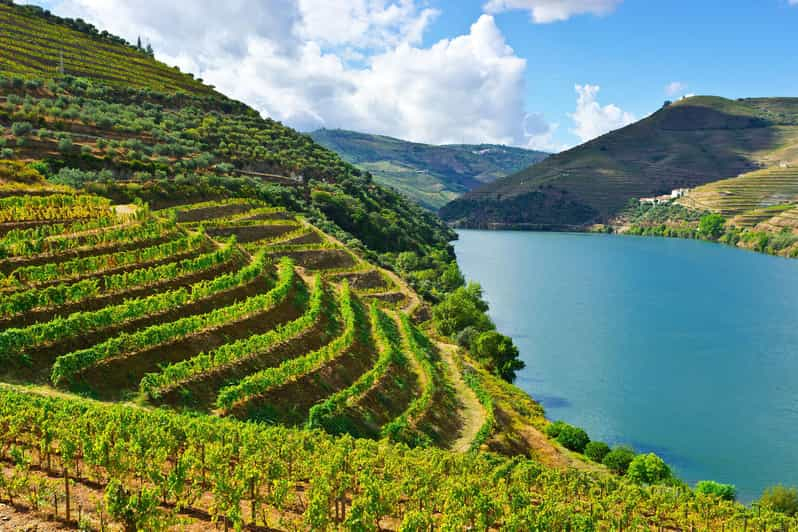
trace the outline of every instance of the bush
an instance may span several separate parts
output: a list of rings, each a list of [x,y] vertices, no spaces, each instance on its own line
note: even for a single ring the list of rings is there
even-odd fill
[[[630,480],[639,484],[653,484],[667,480],[672,478],[672,473],[668,465],[660,457],[653,453],[637,455],[631,462],[628,467],[626,475]]]
[[[0,158],[5,159],[10,159],[14,157],[14,150],[10,148],[3,148],[0,152]]]
[[[602,463],[603,460],[610,451],[609,447],[606,443],[598,441],[590,441],[586,446],[584,452],[585,456],[591,460],[598,463]]]
[[[63,153],[67,153],[71,151],[73,147],[73,143],[71,137],[62,137],[58,143],[58,150]]]
[[[699,233],[708,238],[716,240],[724,234],[725,219],[719,214],[708,214],[701,217],[699,224]]]
[[[614,449],[607,454],[602,461],[602,464],[609,468],[613,472],[619,475],[625,475],[630,464],[635,457],[635,452],[630,447],[622,446]]]
[[[590,441],[590,440],[587,434],[583,429],[566,424],[566,425],[562,427],[557,436],[556,440],[567,449],[580,453],[584,452],[586,446]]]
[[[27,122],[14,122],[11,127],[11,131],[14,136],[20,137],[25,136],[31,133],[32,129],[33,129],[31,123]]]
[[[487,331],[482,333],[473,340],[471,345],[473,353],[487,369],[508,382],[513,382],[516,376],[516,371],[525,367],[525,363],[519,359],[519,352],[512,339],[495,331]]]
[[[546,435],[552,439],[556,439],[563,427],[568,426],[566,422],[560,421],[556,421],[546,426],[545,431]]]
[[[798,515],[798,489],[794,488],[788,488],[782,485],[778,485],[766,489],[759,501],[760,506],[764,507],[791,517]]]
[[[464,329],[458,333],[455,338],[457,344],[461,347],[465,349],[471,349],[476,339],[481,333],[474,326],[469,326]]]
[[[734,485],[728,484],[723,484],[713,481],[699,481],[695,488],[695,492],[701,494],[715,496],[721,498],[721,499],[731,501],[736,499],[736,489]]]

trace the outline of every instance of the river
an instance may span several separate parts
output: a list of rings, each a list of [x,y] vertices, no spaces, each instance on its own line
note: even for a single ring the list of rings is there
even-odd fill
[[[515,383],[544,405],[549,419],[561,419],[586,429],[592,438],[660,454],[686,482],[710,479],[737,485],[739,500],[752,501],[771,484],[798,485],[798,261],[757,254],[715,244],[689,240],[565,233],[468,231],[460,231],[455,247],[459,264],[468,280],[481,283],[498,329],[514,339],[526,364]]]

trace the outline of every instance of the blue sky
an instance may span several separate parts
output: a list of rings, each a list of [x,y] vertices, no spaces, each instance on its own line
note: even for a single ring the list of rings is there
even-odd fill
[[[206,0],[163,2],[152,0],[55,0],[38,3],[66,16],[80,16],[131,40],[140,35],[153,44],[160,59],[196,73],[220,89],[297,128],[338,127],[386,134],[426,142],[499,142],[557,151],[651,113],[666,100],[688,94],[713,94],[730,97],[761,96],[798,96],[798,70],[795,59],[798,51],[798,0],[336,0],[233,0],[225,3]]]

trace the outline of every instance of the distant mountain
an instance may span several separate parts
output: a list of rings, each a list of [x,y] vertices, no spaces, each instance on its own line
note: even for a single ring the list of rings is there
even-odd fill
[[[309,134],[317,143],[336,152],[345,160],[373,174],[377,182],[393,187],[429,209],[436,210],[448,202],[477,187],[527,167],[544,159],[547,153],[506,146],[486,144],[474,145],[448,145],[438,146],[411,142],[389,137],[342,130],[321,129]]]
[[[684,99],[664,107],[643,120],[551,157],[518,173],[485,185],[443,207],[439,213],[447,221],[463,227],[506,227],[551,228],[581,226],[610,219],[624,207],[630,199],[668,193],[675,188],[691,188],[763,169],[790,165],[798,160],[798,98],[756,98],[733,100],[717,97],[701,96]],[[769,183],[761,204],[769,206],[768,194],[777,204],[789,200],[791,179]],[[711,201],[703,201],[702,208],[714,209]]]

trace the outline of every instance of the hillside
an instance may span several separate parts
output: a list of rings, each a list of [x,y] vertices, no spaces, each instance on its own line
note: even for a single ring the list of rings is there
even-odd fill
[[[372,174],[377,182],[394,188],[425,207],[434,210],[465,193],[483,184],[488,183],[534,164],[547,157],[546,153],[518,148],[488,144],[476,145],[448,145],[438,146],[411,142],[389,137],[349,131],[321,129],[309,134],[319,144],[339,154],[343,159]]]
[[[143,66],[162,72],[153,57],[83,24],[3,3],[3,14],[31,35],[52,35],[32,55],[25,72],[16,71],[16,54],[0,49],[0,441],[0,528],[52,530],[239,530],[616,529],[703,526],[709,529],[796,527],[796,520],[768,510],[743,507],[714,487],[694,491],[680,482],[658,456],[591,442],[582,429],[546,420],[541,406],[509,382],[520,365],[512,341],[495,330],[478,286],[466,285],[448,243],[454,234],[437,218],[299,133],[182,75],[140,77],[132,87],[94,65],[77,75],[52,69],[47,57],[64,42],[78,42],[78,61],[112,47],[123,52],[108,61],[122,73]]]
[[[444,207],[440,215],[449,222],[470,227],[577,227],[608,221],[627,205],[629,199],[665,194],[676,188],[692,188],[795,160],[798,141],[798,98],[758,98],[733,101],[717,97],[700,96],[684,99],[664,107],[641,121],[554,156],[525,170],[482,187]]]

